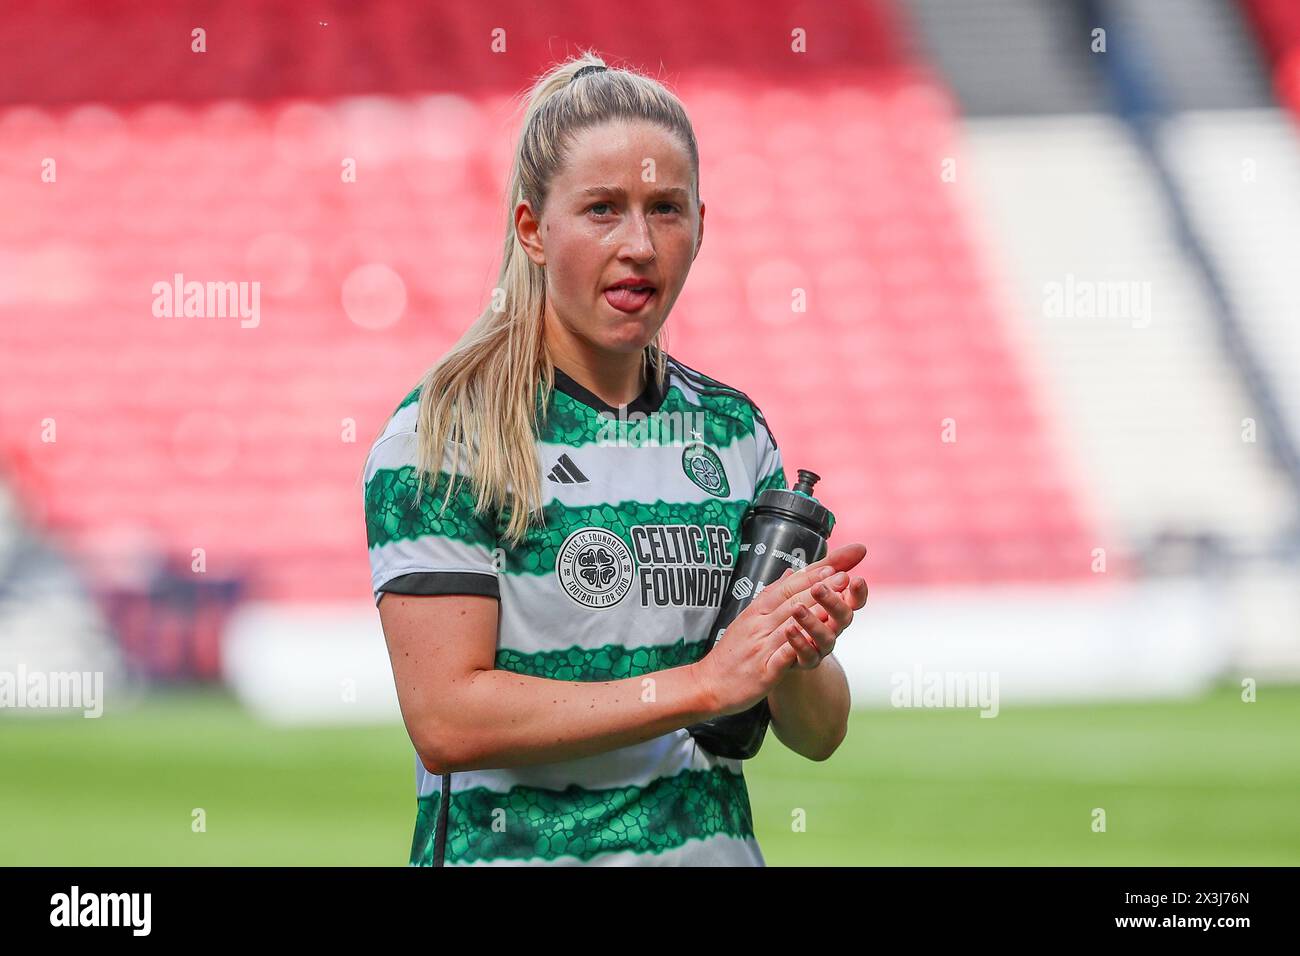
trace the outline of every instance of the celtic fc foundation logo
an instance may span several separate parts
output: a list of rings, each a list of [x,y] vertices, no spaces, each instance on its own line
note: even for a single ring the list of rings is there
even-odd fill
[[[683,450],[682,465],[687,476],[696,484],[711,495],[724,498],[729,496],[729,487],[722,461],[713,449],[700,442],[692,442]]]
[[[556,573],[562,588],[569,597],[586,607],[594,609],[604,609],[618,604],[629,591],[633,582],[634,568],[632,554],[623,540],[616,535],[602,528],[589,527],[575,530],[566,538],[559,551],[556,562]]]

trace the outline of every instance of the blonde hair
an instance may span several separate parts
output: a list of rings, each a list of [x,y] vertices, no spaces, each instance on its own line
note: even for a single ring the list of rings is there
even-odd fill
[[[586,52],[554,67],[536,80],[527,96],[521,132],[506,193],[506,232],[497,288],[503,308],[490,304],[452,347],[421,379],[417,418],[418,474],[416,504],[442,467],[449,435],[468,436],[474,447],[467,461],[479,515],[494,509],[510,515],[503,536],[516,544],[541,506],[542,478],[536,443],[554,382],[551,354],[544,337],[545,271],[525,254],[515,235],[514,209],[526,199],[540,218],[552,181],[566,161],[574,136],[584,129],[617,119],[644,120],[661,126],[679,137],[689,154],[698,198],[698,149],[691,123],[679,99],[653,78],[615,67],[573,78],[586,65],[606,65],[598,55]],[[643,353],[643,367],[663,391],[666,341],[662,327]],[[459,464],[457,454],[441,508],[451,501]]]

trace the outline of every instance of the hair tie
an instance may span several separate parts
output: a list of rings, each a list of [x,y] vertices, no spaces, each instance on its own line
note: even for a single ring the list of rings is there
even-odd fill
[[[573,81],[585,75],[597,72],[607,71],[607,67],[603,65],[595,64],[585,66],[580,69],[571,77]]]

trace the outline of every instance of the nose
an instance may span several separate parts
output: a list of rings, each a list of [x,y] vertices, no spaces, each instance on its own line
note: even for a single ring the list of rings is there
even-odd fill
[[[632,259],[639,262],[647,262],[653,260],[656,256],[652,234],[644,213],[634,212],[625,218],[623,226],[624,232],[620,244],[620,256]]]

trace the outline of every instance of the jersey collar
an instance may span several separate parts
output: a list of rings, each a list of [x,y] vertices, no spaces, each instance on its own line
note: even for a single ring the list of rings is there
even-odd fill
[[[556,366],[552,365],[555,389],[599,412],[605,412],[617,416],[619,412],[618,408],[609,404],[586,388]],[[641,394],[626,405],[626,413],[639,412],[649,414],[659,410],[666,396],[666,388],[662,389],[657,385],[651,368],[647,383]],[[665,387],[667,383],[665,375]]]

